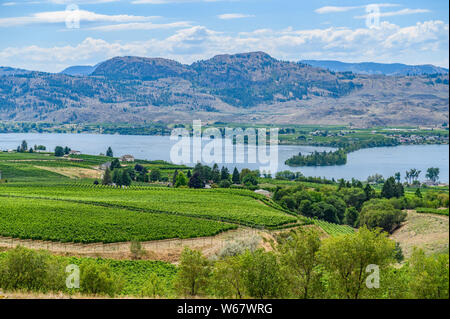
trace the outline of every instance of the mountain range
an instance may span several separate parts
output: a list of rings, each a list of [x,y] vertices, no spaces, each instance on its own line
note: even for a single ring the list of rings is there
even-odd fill
[[[330,60],[302,60],[301,63],[307,64],[316,67],[324,68],[334,72],[350,72],[358,74],[373,74],[396,75],[411,75],[434,74],[448,74],[449,70],[448,69],[428,64],[426,65],[409,65],[398,63],[394,63],[390,64],[369,62],[353,63],[348,63]]]
[[[71,67],[58,74],[6,68],[0,68],[0,121],[39,121],[65,123],[127,122],[132,123],[163,122],[186,122],[196,118],[211,122],[215,121],[256,123],[345,124],[351,123],[364,126],[383,125],[394,125],[441,124],[448,121],[449,73],[437,72],[421,72],[391,75],[375,74],[359,74],[347,71],[339,72],[311,65],[307,61],[299,62],[280,61],[263,52],[251,52],[231,55],[220,55],[188,65],[167,59],[126,56],[113,58],[92,67],[86,66]]]

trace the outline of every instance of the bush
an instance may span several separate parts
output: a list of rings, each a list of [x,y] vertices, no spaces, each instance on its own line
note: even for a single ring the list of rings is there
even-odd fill
[[[236,241],[227,242],[225,246],[219,251],[218,256],[219,258],[223,258],[232,256],[236,256],[242,254],[247,250],[251,252],[256,250],[261,240],[260,236],[254,236],[244,239],[234,240]]]
[[[146,282],[145,282],[141,292],[142,297],[151,297],[164,296],[166,295],[166,291],[165,286],[163,279],[158,276],[157,274],[153,273],[152,273]]]
[[[0,287],[9,290],[15,290],[19,289],[29,291],[40,291],[44,292],[51,291],[62,291],[65,287],[65,265],[54,257],[43,251],[35,251],[19,246],[8,252],[4,261],[0,263]]]
[[[175,287],[177,291],[185,295],[189,295],[193,296],[198,294],[204,292],[210,272],[209,261],[202,255],[200,251],[192,250],[187,247],[185,247],[181,255],[179,269],[175,281]]]
[[[359,226],[367,226],[368,229],[380,228],[387,232],[391,233],[394,230],[405,220],[406,213],[394,208],[390,201],[385,199],[372,199],[364,204],[359,217]]]
[[[219,187],[222,188],[228,188],[232,185],[230,181],[228,180],[221,180],[219,184]]]
[[[85,294],[102,295],[107,295],[113,297],[122,290],[123,284],[123,279],[118,276],[113,274],[112,270],[110,268],[107,264],[99,264],[92,260],[83,261],[80,267],[80,291]]]

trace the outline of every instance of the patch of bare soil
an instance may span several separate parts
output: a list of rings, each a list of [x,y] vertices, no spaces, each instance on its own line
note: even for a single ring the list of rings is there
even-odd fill
[[[182,251],[186,246],[192,249],[200,250],[207,257],[214,255],[218,252],[229,242],[240,239],[241,241],[256,235],[262,236],[270,236],[265,232],[244,227],[222,233],[216,236],[187,239],[176,239],[141,242],[141,246],[145,254],[140,259],[159,260],[177,264]],[[64,243],[33,240],[23,240],[10,238],[0,237],[0,249],[4,248],[11,249],[19,245],[33,249],[42,249],[47,250],[56,255],[83,257],[99,257],[115,259],[134,259],[130,249],[131,243],[127,242],[108,244],[97,243],[95,244],[82,244]]]
[[[66,176],[70,178],[95,178],[100,179],[102,176],[103,172],[100,170],[84,168],[72,167],[54,167],[34,166],[37,168],[57,173]]]
[[[448,250],[449,246],[449,217],[445,216],[429,214],[420,214],[410,209],[407,213],[407,218],[403,225],[393,233],[390,237],[396,241],[399,242],[405,256],[407,258],[411,255],[414,247],[421,248],[427,253],[434,253]]]

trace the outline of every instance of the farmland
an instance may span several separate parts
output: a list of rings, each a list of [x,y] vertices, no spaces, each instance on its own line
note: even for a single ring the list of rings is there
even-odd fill
[[[273,227],[296,222],[297,218],[275,209],[254,198],[254,194],[249,191],[237,190],[203,190],[160,188],[150,188],[146,187],[129,189],[122,189],[103,187],[69,186],[54,186],[26,187],[0,186],[0,194],[6,195],[25,196],[35,198],[75,201],[81,203],[103,205],[147,212],[155,212],[163,214],[180,215],[229,222],[249,226]]]
[[[146,241],[170,238],[186,238],[215,235],[222,231],[232,229],[237,226],[206,220],[202,220],[180,216],[171,216],[164,214],[131,211],[118,208],[106,208],[99,206],[62,201],[22,198],[8,198],[2,197],[0,203],[0,235],[24,239],[32,239],[71,242],[89,243],[96,242],[117,242],[135,240]]]

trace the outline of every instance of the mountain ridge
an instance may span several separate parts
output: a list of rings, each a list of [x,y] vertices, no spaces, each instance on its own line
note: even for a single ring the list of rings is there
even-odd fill
[[[324,68],[334,72],[352,72],[358,74],[373,74],[396,75],[410,75],[433,74],[437,73],[442,74],[448,74],[449,70],[448,69],[430,64],[418,65],[410,65],[399,63],[386,63],[366,62],[350,63],[333,60],[302,60],[298,62],[316,67]]]
[[[4,71],[0,78],[0,121],[47,121],[68,123],[89,122],[129,122],[144,123],[148,121],[173,122],[183,122],[198,118],[207,121],[293,123],[347,124],[352,123],[366,125],[413,124],[441,124],[448,120],[448,74],[440,74],[405,76],[366,75],[347,72],[334,72],[302,63],[278,60],[263,52],[250,52],[246,53],[218,55],[206,60],[201,60],[188,65],[169,59],[125,56],[113,58],[100,63],[90,75],[71,76],[63,73],[23,72]]]

